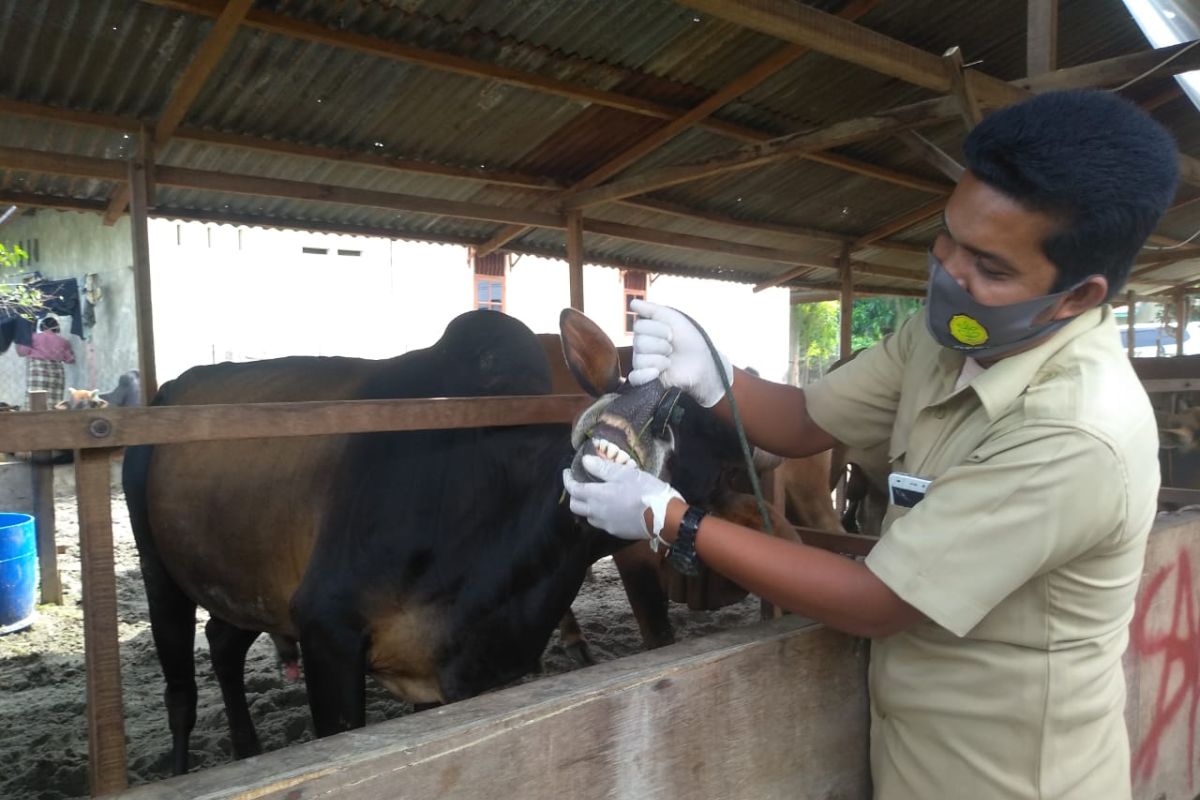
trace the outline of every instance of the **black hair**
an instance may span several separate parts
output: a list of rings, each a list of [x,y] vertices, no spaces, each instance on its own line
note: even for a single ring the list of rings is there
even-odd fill
[[[1173,198],[1178,176],[1178,153],[1171,134],[1139,108],[1113,94],[1100,91],[1078,90],[1047,93],[988,115],[968,136],[963,146],[968,168],[976,177],[1029,210],[1046,214],[1062,225],[1042,243],[1042,250],[1059,271],[1053,292],[1065,289],[1093,274],[1107,277],[1110,298],[1124,286],[1135,258]]]
[[[43,331],[49,330],[57,332],[61,329],[57,318],[50,316],[42,318],[39,329]]]

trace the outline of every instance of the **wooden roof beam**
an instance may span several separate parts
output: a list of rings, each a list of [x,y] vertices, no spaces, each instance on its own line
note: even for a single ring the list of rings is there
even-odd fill
[[[960,180],[965,168],[952,157],[934,143],[915,131],[903,131],[895,137],[902,142],[915,154],[954,182]]]
[[[820,129],[783,136],[763,143],[733,150],[694,162],[658,168],[571,195],[565,202],[568,207],[580,208],[621,199],[725,173],[758,167],[781,159],[798,157],[809,153],[851,144],[921,126],[945,121],[956,114],[956,102],[948,97],[881,111],[871,116],[844,121]]]
[[[1058,18],[1058,0],[1027,0],[1026,74],[1031,77],[1047,73],[1055,69],[1057,58]]]
[[[680,3],[725,20],[830,55],[939,92],[951,91],[951,80],[941,59],[897,40],[805,5],[787,0],[674,0]],[[1030,96],[1029,90],[971,69],[963,74],[967,89],[984,105],[1003,106],[1018,102]],[[1200,185],[1200,162],[1181,154],[1180,159],[1181,179],[1193,185]]]
[[[566,230],[566,220],[563,215],[484,204],[248,175],[241,175],[159,165],[156,169],[157,184],[164,186],[194,190],[370,207],[420,214],[497,222],[560,230]],[[834,258],[817,255],[809,256],[794,250],[735,243],[708,237],[676,233],[598,220],[587,220],[584,227],[589,233],[668,247],[723,253],[739,257],[782,264],[801,264],[808,268],[834,268]],[[127,172],[127,162],[113,159],[99,159],[15,148],[0,147],[0,169],[35,169],[40,172],[116,181]]]
[[[232,42],[242,21],[253,4],[253,0],[228,0],[178,82],[174,86],[153,131],[153,149],[148,152],[152,160],[175,132],[190,106],[216,67]],[[131,198],[131,188],[125,181],[117,186],[104,217],[105,225],[112,225],[124,212]]]
[[[1186,42],[1181,44],[1139,52],[1031,76],[1015,81],[1014,85],[1035,93],[1078,88],[1100,88],[1118,86],[1140,77],[1144,80],[1158,79],[1200,69],[1200,46],[1193,46],[1196,42]]]
[[[727,21],[876,71],[940,93],[948,93],[952,89],[950,77],[939,57],[890,37],[807,5],[789,0],[675,0],[680,4]],[[1022,92],[1003,81],[977,72],[970,72],[971,88],[984,103],[1006,105],[1021,99]]]
[[[581,191],[592,187],[617,174],[658,149],[695,124],[779,72],[809,52],[807,48],[792,45],[784,47],[723,87],[698,105],[642,139],[636,144],[615,156],[589,173],[571,187],[571,191]],[[525,234],[529,229],[509,225],[489,239],[478,251],[478,255],[487,255],[513,239]],[[878,0],[854,0],[839,14],[848,19],[858,18],[877,4]],[[553,199],[555,203],[562,201],[562,196]]]
[[[347,31],[336,31],[282,14],[252,9],[245,17],[245,26],[276,34],[428,68],[502,83],[583,103],[600,105],[647,116],[673,121],[689,111],[616,92],[595,89],[519,70],[427,49],[409,46]],[[766,132],[703,115],[691,124],[715,133],[745,142],[761,142],[772,137]],[[147,3],[197,15],[218,16],[222,0],[141,0]],[[857,7],[873,4],[879,0],[855,0],[843,12],[851,16]],[[891,173],[880,171],[873,175],[882,180],[893,180]],[[920,180],[906,176],[904,186]]]

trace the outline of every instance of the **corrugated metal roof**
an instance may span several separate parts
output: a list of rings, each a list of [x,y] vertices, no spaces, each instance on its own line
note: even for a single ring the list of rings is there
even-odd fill
[[[659,130],[665,119],[562,96],[564,86],[602,90],[673,109],[689,109],[784,47],[780,41],[665,0],[527,0],[257,0],[252,23],[242,26],[185,115],[183,127],[470,169],[509,170],[570,185]],[[118,116],[131,126],[158,118],[223,5],[214,0],[0,0],[0,101],[19,101],[50,109]],[[930,202],[936,195],[798,158],[674,186],[648,195],[677,213],[613,203],[588,210],[589,218],[793,252],[798,257],[835,258],[841,243],[778,233],[778,226],[803,226],[855,238]],[[743,126],[761,137],[806,130],[933,96],[929,91],[822,54],[810,52],[719,110],[714,119]],[[543,207],[551,193],[353,163],[175,138],[160,149],[159,163],[238,176],[248,175],[519,208]],[[907,0],[878,3],[859,23],[934,54],[956,44],[988,74],[1011,80],[1025,72],[1025,0],[982,3]],[[157,202],[172,213],[281,224],[352,228],[441,241],[485,242],[502,224],[331,203],[162,186]],[[587,234],[587,253],[596,260],[761,281],[793,269],[786,263]],[[1059,63],[1072,66],[1148,47],[1119,0],[1060,0]],[[0,113],[0,145],[123,162],[135,149],[129,131]],[[413,48],[560,83],[557,93],[517,85],[519,79],[493,79],[274,32],[274,23],[316,25],[318,30],[364,36],[377,45]],[[0,169],[0,191],[104,205],[116,185],[109,179]],[[625,169],[624,175],[707,158],[746,144],[744,140],[695,126]],[[893,138],[842,147],[836,154],[940,184],[947,179]],[[1176,100],[1155,110],[1187,149],[1200,142],[1200,117],[1188,102]],[[925,272],[921,254],[879,246],[859,250],[855,257],[888,268]],[[516,250],[562,254],[563,232],[536,228],[508,245]],[[1169,214],[1161,230],[1181,240],[1200,228],[1200,203]],[[963,127],[956,120],[921,132],[956,158]],[[896,233],[891,240],[919,247],[931,237],[936,220]],[[877,275],[864,278],[864,285],[912,287],[912,283]],[[1170,85],[1159,79],[1131,91],[1144,100]],[[827,12],[841,9],[841,0],[811,3]],[[814,270],[809,280],[830,281],[830,270]]]

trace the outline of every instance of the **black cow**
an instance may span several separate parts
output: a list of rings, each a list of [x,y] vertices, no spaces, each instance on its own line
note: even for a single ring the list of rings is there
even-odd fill
[[[206,632],[232,731],[235,758],[261,751],[243,694],[244,654],[261,631],[281,643],[299,641],[315,730],[319,737],[365,724],[365,672],[414,703],[450,702],[477,694],[535,669],[549,637],[580,587],[587,566],[623,543],[577,522],[562,499],[561,470],[573,460],[568,425],[534,426],[289,438],[129,448],[125,460],[125,489],[148,597],[153,635],[164,673],[175,773],[186,772],[188,737],[195,720],[196,689],[192,651],[195,607],[200,604],[211,614]],[[472,312],[452,321],[437,345],[384,361],[302,357],[194,368],[162,388],[153,405],[536,394],[550,391],[547,362],[534,335],[518,321],[494,312]],[[610,340],[582,315],[564,311],[562,331],[569,364],[581,382],[599,392],[611,387],[617,354]],[[643,431],[664,389],[656,382],[635,391],[646,399],[631,410],[631,429]],[[647,435],[636,448],[642,464],[666,466],[671,437]]]

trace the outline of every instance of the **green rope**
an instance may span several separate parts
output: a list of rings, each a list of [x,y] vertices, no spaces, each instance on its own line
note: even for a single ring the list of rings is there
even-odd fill
[[[732,390],[730,377],[726,373],[720,355],[704,329],[689,316],[679,312],[694,325],[703,338],[712,356],[725,391],[725,395],[729,400],[734,425],[740,444],[759,512],[763,522],[765,532],[772,535],[774,531],[754,465],[751,451]]]

